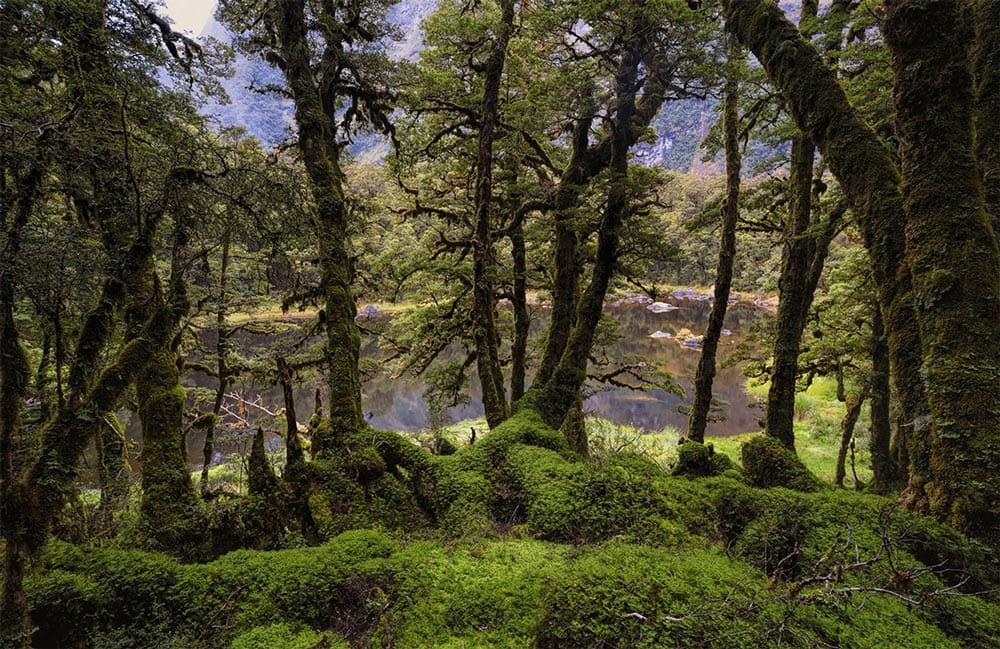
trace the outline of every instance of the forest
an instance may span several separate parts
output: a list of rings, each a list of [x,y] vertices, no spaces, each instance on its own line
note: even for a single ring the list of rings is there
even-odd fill
[[[130,0],[0,0],[0,649],[481,647],[588,648],[1000,648],[1000,1],[968,0],[220,0],[202,36],[177,28],[165,3]]]

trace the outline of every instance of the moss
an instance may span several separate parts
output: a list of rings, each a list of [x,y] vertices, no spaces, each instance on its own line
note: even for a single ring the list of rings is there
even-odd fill
[[[673,475],[708,476],[715,476],[720,475],[726,471],[735,468],[735,464],[726,456],[715,452],[714,446],[710,444],[705,445],[691,440],[685,440],[678,448],[679,460],[673,471]]]
[[[802,491],[814,491],[820,487],[819,482],[804,466],[793,451],[788,450],[779,440],[768,436],[757,436],[749,440],[742,446],[741,453],[743,468],[747,479],[752,485],[760,487],[774,487],[779,486]]]
[[[320,638],[367,647],[596,647],[758,647],[781,635],[794,647],[834,646],[993,647],[998,636],[997,605],[976,597],[942,598],[912,611],[900,600],[871,592],[851,594],[838,588],[884,581],[889,568],[883,556],[864,577],[848,570],[827,590],[821,582],[807,588],[798,579],[879,554],[885,531],[891,539],[913,534],[913,515],[886,510],[887,500],[850,492],[803,493],[780,489],[758,490],[724,478],[660,478],[655,481],[650,508],[690,522],[737,513],[744,522],[729,529],[728,557],[704,541],[668,549],[618,541],[577,547],[522,538],[403,542],[377,531],[358,530],[342,534],[322,546],[270,552],[240,550],[206,564],[181,565],[160,554],[54,544],[44,554],[47,570],[28,579],[40,646],[72,646],[80,638],[94,639],[94,647],[227,647],[268,640],[273,646]],[[921,518],[928,543],[947,543],[941,524]],[[894,567],[918,565],[906,546],[893,549]],[[913,581],[912,596],[943,585],[935,576]],[[777,570],[783,542],[795,557]]]
[[[332,639],[326,634],[322,634],[310,628],[297,625],[291,625],[284,623],[277,623],[256,628],[241,635],[233,640],[230,649],[312,649],[318,646],[334,649],[349,649],[349,645],[344,641],[337,639]]]
[[[188,557],[198,557],[204,554],[205,531],[207,522],[186,467],[185,442],[182,430],[186,394],[179,382],[179,373],[173,352],[161,350],[150,358],[136,380],[136,390],[139,397],[139,413],[142,423],[142,475],[141,530],[149,547],[176,553]]]
[[[60,570],[53,570],[29,579],[26,587],[30,594],[28,603],[32,614],[32,622],[38,629],[32,639],[33,645],[37,647],[69,646],[78,639],[86,637],[92,628],[110,613],[107,608],[108,589],[86,575]]]
[[[551,584],[545,595],[535,646],[584,647],[608,646],[646,648],[673,646],[696,647],[714,646],[739,647],[758,647],[755,638],[746,637],[744,624],[752,625],[764,617],[758,612],[749,612],[749,620],[737,621],[735,601],[763,583],[762,574],[747,573],[747,568],[718,555],[677,556],[672,552],[627,544],[617,543],[588,551],[570,564]],[[734,600],[732,611],[717,603],[726,599]]]
[[[503,542],[481,542],[450,549],[431,543],[414,544],[396,555],[389,562],[394,574],[394,600],[407,605],[390,608],[383,625],[371,640],[371,647],[405,646],[446,647],[521,647],[530,646],[543,593],[548,582],[563,569],[569,548],[531,540],[514,540]]]

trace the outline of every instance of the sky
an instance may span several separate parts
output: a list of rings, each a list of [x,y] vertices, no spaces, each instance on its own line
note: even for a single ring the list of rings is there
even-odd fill
[[[167,7],[166,13],[174,20],[176,29],[189,31],[196,35],[200,33],[202,28],[208,20],[216,5],[216,0],[164,0]]]

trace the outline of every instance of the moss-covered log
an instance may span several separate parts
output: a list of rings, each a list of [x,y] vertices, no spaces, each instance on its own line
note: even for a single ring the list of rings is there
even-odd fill
[[[886,3],[888,11],[882,30],[892,55],[896,123],[901,142],[904,204],[907,216],[906,241],[923,352],[923,368],[932,420],[930,459],[932,482],[927,486],[932,512],[962,529],[1000,545],[1000,369],[1000,249],[984,206],[983,191],[975,157],[973,80],[967,45],[974,37],[956,2],[949,0],[893,0]]]

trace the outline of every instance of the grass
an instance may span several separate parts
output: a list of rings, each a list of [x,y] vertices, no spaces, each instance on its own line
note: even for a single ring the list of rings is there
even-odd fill
[[[845,413],[845,405],[836,399],[836,382],[833,378],[817,377],[806,391],[796,393],[796,419],[794,423],[797,454],[809,470],[826,483],[833,483],[841,433],[841,423]],[[869,439],[870,416],[866,406],[855,428],[855,459],[854,464],[858,478],[862,483],[868,483],[872,478]],[[718,451],[724,453],[736,462],[740,462],[740,447],[757,432],[725,438],[713,437],[708,439]],[[766,398],[769,383],[748,386],[748,394]],[[847,459],[847,477],[844,485],[852,489],[855,485],[851,468],[850,453]]]

